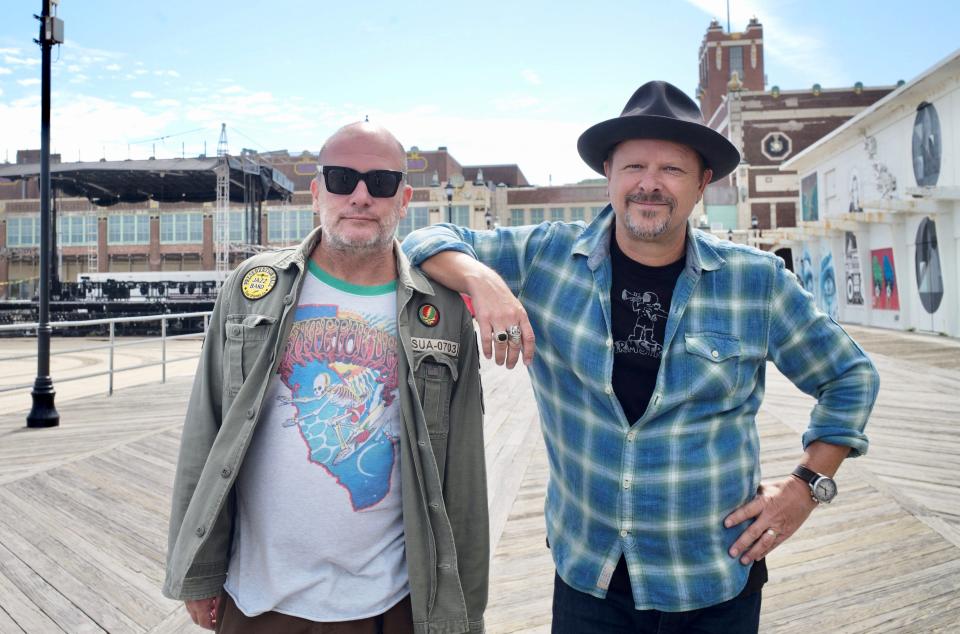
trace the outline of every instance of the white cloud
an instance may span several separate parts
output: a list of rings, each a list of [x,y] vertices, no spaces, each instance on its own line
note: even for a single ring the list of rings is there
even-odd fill
[[[89,78],[89,77],[81,73],[70,78],[69,82],[75,84],[85,83]]]
[[[31,66],[40,64],[40,60],[33,58],[27,58],[21,57],[14,55],[5,55],[4,60],[5,64],[18,65]]]
[[[533,85],[541,85],[542,81],[537,73],[531,69],[524,69],[521,74],[525,80],[529,83]]]
[[[156,105],[164,107],[179,107],[181,104],[179,100],[173,99],[161,99],[156,101]]]
[[[227,94],[236,94],[244,92],[244,88],[238,85],[231,85],[220,89],[220,93]]]
[[[80,72],[83,68],[79,65],[75,64],[71,64],[67,66],[67,71],[72,72]]]
[[[12,74],[12,70],[9,69],[4,67],[0,67],[0,75]]]
[[[41,80],[36,78],[29,78],[25,79],[17,80],[17,83],[23,86],[28,86],[39,85],[41,82]]]
[[[21,49],[17,48],[0,48],[0,55],[21,55]]]
[[[133,91],[130,96],[135,99],[153,99],[153,94],[147,91]]]
[[[113,63],[104,67],[105,70],[112,71],[117,71],[121,70],[121,66],[119,64]]]
[[[181,75],[177,71],[173,70],[156,70],[152,72],[156,76],[161,76],[178,77]]]
[[[137,106],[113,102],[105,99],[73,93],[54,97],[53,107],[56,117],[52,124],[52,135],[55,145],[54,151],[62,153],[67,160],[75,160],[78,155],[90,159],[104,155],[114,159],[127,158],[129,140],[160,136],[175,117],[169,113],[150,114]],[[39,98],[28,98],[0,104],[0,120],[4,121],[4,134],[0,142],[0,156],[6,151],[12,153],[26,147],[35,147],[39,136]],[[131,147],[133,158],[146,157],[151,147]],[[177,144],[177,155],[181,147]]]
[[[141,68],[139,68],[134,71],[136,75],[143,75],[148,74],[148,71]]]
[[[516,95],[514,96],[507,96],[494,99],[493,104],[495,109],[500,112],[510,112],[520,110],[527,110],[540,104],[540,100],[535,97],[527,95]]]

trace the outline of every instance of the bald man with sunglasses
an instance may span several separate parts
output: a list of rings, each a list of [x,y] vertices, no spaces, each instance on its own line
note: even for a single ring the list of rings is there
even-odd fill
[[[406,213],[413,189],[406,183],[404,147],[384,128],[365,122],[342,127],[322,147],[317,178],[310,185],[320,224],[299,246],[254,256],[240,265],[223,284],[211,319],[187,412],[174,487],[165,595],[182,600],[197,625],[222,632],[341,632],[346,633],[481,632],[487,596],[489,546],[478,351],[472,318],[458,294],[431,281],[409,264],[395,240],[396,226]]]

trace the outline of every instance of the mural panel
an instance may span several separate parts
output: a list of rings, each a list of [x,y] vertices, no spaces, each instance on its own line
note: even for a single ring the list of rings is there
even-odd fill
[[[820,293],[819,297],[821,310],[835,320],[838,318],[838,308],[836,282],[832,253],[828,252],[821,258],[820,267]]]
[[[801,180],[801,195],[802,221],[815,221],[819,219],[818,206],[817,173],[815,172],[805,177]]]
[[[895,274],[894,258],[892,248],[871,250],[871,261],[873,294],[872,303],[873,308],[883,310],[899,310],[899,304],[898,287]]]
[[[862,273],[856,236],[851,232],[845,232],[845,242],[844,263],[846,287],[846,301],[848,305],[862,306],[864,302],[862,287]]]
[[[925,217],[919,225],[916,238],[916,246],[915,265],[917,284],[922,305],[928,313],[933,314],[939,309],[944,292],[935,221]]]
[[[807,246],[805,245],[801,254],[796,271],[796,273],[804,289],[816,297],[817,293],[814,268],[812,263],[813,259]]]
[[[942,149],[941,132],[938,114],[935,108],[932,104],[924,102],[918,106],[913,128],[912,143],[912,156],[914,173],[918,186],[936,186],[939,175]]]

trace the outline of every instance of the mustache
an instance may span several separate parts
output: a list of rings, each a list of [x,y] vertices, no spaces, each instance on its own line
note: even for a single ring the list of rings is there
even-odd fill
[[[625,199],[629,202],[638,203],[666,203],[672,207],[675,206],[676,202],[672,197],[665,196],[658,192],[652,192],[648,194],[643,193],[627,195]]]

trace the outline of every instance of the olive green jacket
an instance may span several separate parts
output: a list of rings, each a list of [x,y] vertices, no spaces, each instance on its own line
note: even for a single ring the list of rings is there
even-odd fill
[[[479,359],[472,319],[458,293],[432,283],[412,266],[395,243],[397,267],[397,325],[399,336],[398,372],[401,413],[400,458],[403,521],[414,624],[417,634],[482,632],[488,585],[489,538]],[[234,517],[233,486],[260,415],[264,394],[281,358],[292,323],[309,256],[320,239],[319,227],[297,247],[256,255],[239,266],[223,284],[211,318],[187,410],[173,492],[166,577],[163,590],[167,597],[185,600],[218,596],[227,574]],[[246,298],[240,282],[253,267],[267,267],[276,273],[275,286],[259,299]]]

